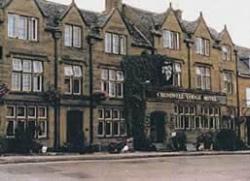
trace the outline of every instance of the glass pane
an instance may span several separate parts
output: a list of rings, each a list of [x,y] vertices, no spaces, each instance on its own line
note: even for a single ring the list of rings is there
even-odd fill
[[[65,66],[64,68],[64,72],[65,76],[73,76],[74,75],[72,66]]]
[[[28,21],[27,17],[21,16],[19,16],[18,23],[19,21],[18,31],[18,35],[20,36],[17,36],[21,39],[25,40],[29,37],[27,36],[28,34],[28,28],[27,30],[28,26]]]
[[[69,25],[65,25],[64,38],[64,42],[65,46],[72,46],[72,26]]]
[[[103,109],[99,109],[98,112],[98,117],[99,119],[103,119],[104,117],[104,110]]]
[[[115,121],[114,123],[113,121],[113,134],[117,136],[119,135],[119,122]]]
[[[82,93],[81,92],[81,81],[79,79],[75,79],[73,85],[73,93],[78,94]]]
[[[6,132],[7,136],[14,136],[14,128],[15,130],[14,125],[14,121],[8,121],[7,123],[7,127]]]
[[[107,120],[106,125],[105,131],[107,136],[111,136],[112,132],[111,131],[112,129],[112,125],[110,121],[108,121]]]
[[[82,77],[82,70],[80,66],[73,66],[74,76],[77,77]]]
[[[21,90],[21,73],[12,73],[11,88],[12,90],[19,91]]]
[[[23,72],[30,73],[32,72],[32,62],[29,60],[24,60],[23,63]]]
[[[112,41],[113,45],[113,53],[115,54],[119,54],[119,36],[115,34],[113,34],[113,43]]]
[[[43,69],[42,62],[37,61],[33,61],[33,69],[34,73],[43,73]]]
[[[71,93],[71,79],[69,78],[65,78],[64,82],[65,88],[65,93]]]
[[[47,137],[47,121],[45,120],[40,120],[39,123],[39,127],[38,136],[41,137]]]
[[[105,118],[110,118],[111,120],[112,116],[112,110],[107,109],[106,111],[105,109]]]
[[[15,107],[13,106],[7,106],[7,117],[15,117]]]
[[[23,87],[23,91],[31,91],[31,74],[23,74],[23,81],[22,79]]]
[[[36,75],[34,75],[33,78],[33,88],[34,92],[41,92],[42,90],[42,76]]]
[[[106,69],[102,69],[101,72],[101,79],[104,80],[108,80],[108,70]]]
[[[14,71],[22,71],[22,61],[19,59],[13,59],[12,62],[12,67]]]
[[[34,107],[28,107],[28,109],[27,113],[29,118],[35,118],[36,116],[36,108]]]
[[[99,121],[98,126],[98,135],[104,135],[104,122],[103,121]]]
[[[46,107],[39,107],[38,110],[38,117],[41,118],[46,118],[47,116],[46,111]]]
[[[117,81],[124,81],[124,75],[122,71],[117,71]]]
[[[113,119],[119,119],[120,118],[119,114],[119,110],[113,110]]]
[[[25,117],[25,107],[17,107],[17,117]]]
[[[109,33],[105,33],[105,52],[110,53],[111,53],[112,49],[112,45],[111,41],[112,39],[112,35]]]

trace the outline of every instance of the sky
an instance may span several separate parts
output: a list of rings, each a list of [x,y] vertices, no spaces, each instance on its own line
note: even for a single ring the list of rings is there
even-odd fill
[[[242,46],[249,47],[250,49],[250,13],[249,9],[250,5],[250,0],[123,0],[123,4],[124,3],[131,5],[135,7],[140,8],[151,11],[160,13],[166,11],[169,6],[169,2],[172,1],[173,7],[175,9],[181,9],[183,12],[183,18],[187,20],[194,20],[198,18],[201,11],[202,11],[206,22],[207,22],[208,26],[215,28],[217,31],[221,31],[226,24],[227,27],[235,44]],[[105,0],[75,0],[79,8],[100,12],[104,10]],[[56,2],[66,4],[70,4],[72,0],[49,0]]]

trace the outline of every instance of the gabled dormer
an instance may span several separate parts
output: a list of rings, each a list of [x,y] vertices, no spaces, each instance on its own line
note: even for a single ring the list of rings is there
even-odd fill
[[[162,37],[161,40],[161,46],[166,49],[173,50],[177,51],[181,49],[182,43],[184,38],[182,28],[180,23],[182,14],[181,10],[174,10],[172,7],[171,3],[170,2],[170,6],[167,11],[163,22],[161,26]]]
[[[35,0],[12,0],[5,4],[4,9],[6,13],[5,16],[7,31],[7,37],[11,40],[15,39],[16,40],[30,41],[34,42],[38,42],[40,38],[39,35],[39,29],[41,28],[43,20],[43,16],[38,6],[37,5]]]
[[[103,42],[104,46],[104,51],[106,54],[119,55],[126,55],[128,51],[128,46],[130,43],[130,35],[126,24],[121,14],[121,9],[122,4],[121,0],[106,0],[106,9],[104,13],[105,19],[100,26],[102,30],[102,35],[104,40]]]
[[[197,21],[196,27],[195,27],[193,35],[194,45],[195,43],[194,49],[195,53],[199,55],[209,57],[211,53],[211,49],[213,44],[213,36],[212,36],[210,31],[205,21],[202,13],[200,13],[200,16],[198,20]]]
[[[234,58],[234,44],[231,37],[229,33],[226,25],[225,25],[223,30],[222,31],[219,35],[220,42],[221,46],[221,59],[224,61],[232,61]]]
[[[74,0],[68,8],[61,16],[59,20],[60,20],[62,28],[63,36],[63,43],[64,47],[71,48],[75,48],[79,49],[83,48],[83,44],[84,38],[86,31],[83,31],[87,28],[87,24],[82,15],[80,10],[77,6]]]

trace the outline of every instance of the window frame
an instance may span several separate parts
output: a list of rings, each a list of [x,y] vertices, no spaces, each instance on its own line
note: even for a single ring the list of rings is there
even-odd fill
[[[8,22],[8,27],[7,32],[8,30],[8,38],[13,39],[26,40],[24,41],[38,42],[39,28],[39,18],[35,17],[29,16],[13,13],[9,12],[7,17],[8,19],[7,24]],[[26,21],[26,25],[23,26],[25,32],[20,33],[20,19],[23,18],[24,18],[25,21],[24,22]],[[15,24],[13,24],[10,26],[10,17],[14,17],[14,22],[11,22]],[[25,37],[22,35],[20,34],[25,33]],[[13,29],[11,31],[11,26],[12,26]],[[36,24],[33,24],[34,23]]]
[[[209,57],[210,55],[210,49],[211,43],[209,39],[202,37],[195,37],[195,50],[196,54]]]
[[[207,66],[202,66],[200,65],[195,67],[196,69],[196,87],[197,89],[206,90],[212,90],[212,83],[211,72],[211,68]]]
[[[111,32],[108,31],[104,33],[104,52],[108,54],[121,55],[127,55],[128,40],[127,35]],[[114,38],[114,37],[117,37],[117,43]],[[123,43],[123,46],[120,45]],[[116,49],[117,51],[114,50]]]
[[[74,48],[81,49],[83,46],[83,27],[79,25],[71,24],[68,23],[64,24],[64,46],[68,48]],[[66,31],[66,28],[68,27],[70,31],[68,32],[67,33],[71,33],[67,36]],[[80,32],[80,34],[76,35],[75,36],[76,32],[75,31],[77,28]],[[66,44],[66,37],[70,39],[68,43],[69,44]],[[74,38],[77,36],[81,36],[77,38],[78,39]],[[76,44],[79,43],[79,46]]]
[[[163,47],[168,49],[177,51],[181,49],[180,48],[181,43],[180,45],[181,39],[180,32],[164,29],[163,32]]]

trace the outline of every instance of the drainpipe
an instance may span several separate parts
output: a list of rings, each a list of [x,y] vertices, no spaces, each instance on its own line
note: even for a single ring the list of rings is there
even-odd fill
[[[236,121],[237,119],[238,129],[238,135],[240,139],[241,137],[240,122],[240,104],[239,89],[239,77],[238,62],[238,53],[236,49],[234,52],[235,53],[236,67],[236,88],[237,104],[237,117]]]
[[[89,53],[89,85],[90,107],[90,113],[89,117],[90,121],[90,145],[94,144],[93,143],[94,136],[93,129],[93,113],[94,109],[93,100],[93,55],[92,51],[94,43],[93,44],[93,39],[91,38],[93,38],[90,34],[87,38],[87,41],[89,48],[88,47]]]
[[[55,150],[58,150],[60,146],[60,100],[58,100],[57,97],[54,103],[54,119],[55,123],[54,134],[54,146]],[[61,32],[56,30],[56,31],[53,32],[54,46],[54,91],[57,92],[58,90],[58,41],[61,37]]]
[[[188,61],[187,59],[188,63],[188,88],[191,89],[192,88],[192,84],[191,69],[191,42],[192,44],[191,40],[185,40],[187,48],[188,48],[188,53],[187,51],[188,55]]]

